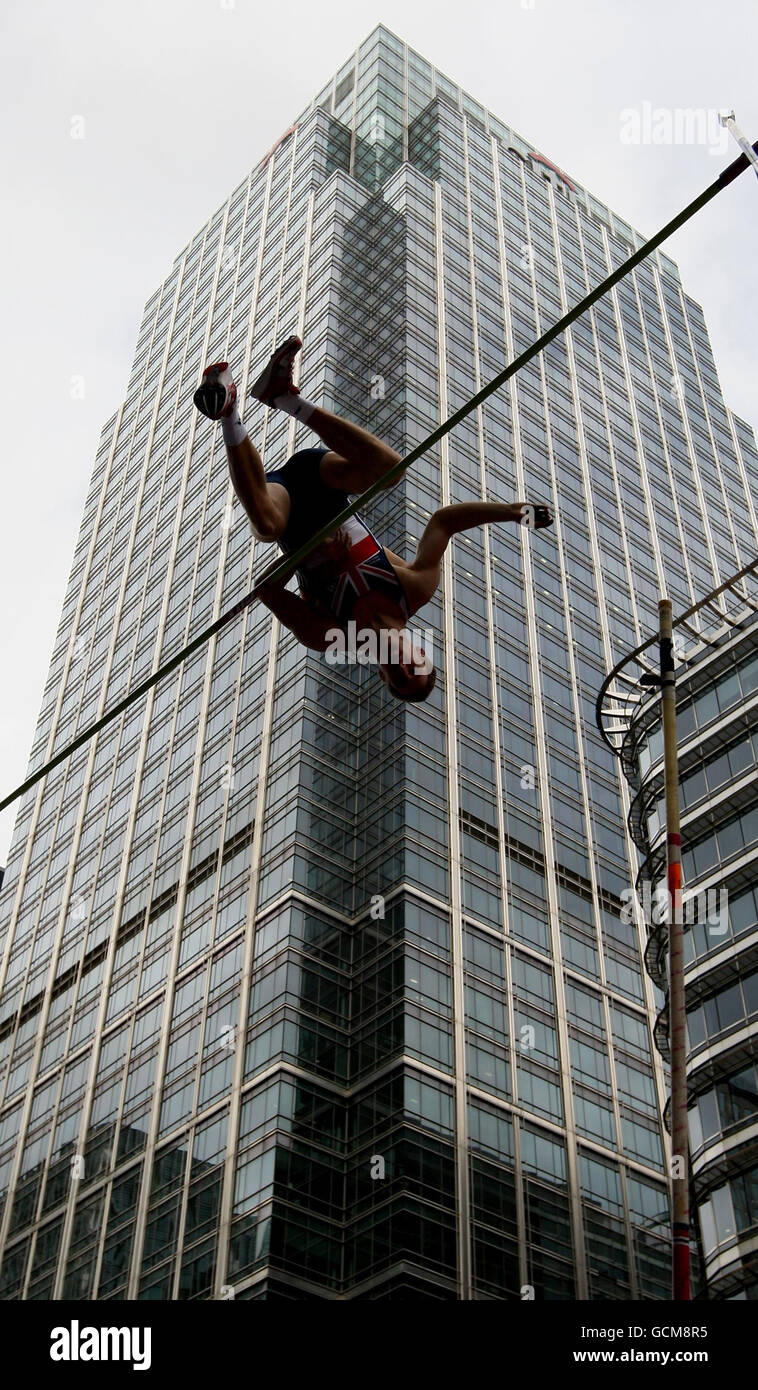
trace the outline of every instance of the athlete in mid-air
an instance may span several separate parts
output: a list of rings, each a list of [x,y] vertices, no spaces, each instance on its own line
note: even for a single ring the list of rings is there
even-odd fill
[[[407,621],[432,599],[440,583],[442,557],[453,535],[489,522],[510,521],[539,529],[553,523],[549,508],[540,504],[471,502],[445,506],[434,512],[423,533],[414,560],[407,562],[380,544],[362,519],[354,515],[302,561],[297,570],[300,596],[285,587],[287,581],[264,584],[260,598],[305,647],[324,653],[334,641],[334,632],[367,631],[394,635],[377,662],[378,673],[393,695],[408,702],[426,700],[437,676],[422,647],[407,631]],[[294,359],[303,343],[293,335],[276,350],[251,389],[252,397],[309,425],[325,447],[299,450],[279,468],[267,473],[242,421],[237,406],[237,389],[226,361],[206,367],[193,402],[208,419],[221,421],[233,485],[259,540],[277,542],[285,555],[300,547],[348,506],[349,494],[360,494],[384,476],[401,456],[366,430],[305,400],[292,380]]]

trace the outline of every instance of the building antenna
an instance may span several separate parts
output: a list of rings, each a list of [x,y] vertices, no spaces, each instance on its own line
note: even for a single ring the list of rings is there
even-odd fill
[[[424,454],[543,350],[594,304],[731,183],[752,164],[758,170],[758,144],[756,140],[700,194],[616,269],[604,279],[457,411],[444,421],[403,458],[301,546],[267,570],[251,591],[195,637],[97,720],[34,772],[19,786],[0,801],[0,811],[4,810],[174,670],[192,654],[258,600],[262,586],[289,578],[308,555]]]

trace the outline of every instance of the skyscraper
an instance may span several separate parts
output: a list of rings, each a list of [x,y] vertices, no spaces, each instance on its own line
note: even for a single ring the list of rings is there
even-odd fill
[[[674,262],[658,252],[371,506],[368,519],[393,550],[409,548],[438,504],[476,498],[551,501],[559,519],[548,537],[501,526],[457,538],[439,597],[422,614],[434,631],[439,682],[424,706],[393,703],[370,671],[309,655],[257,605],[22,798],[1,898],[0,1295],[5,1298],[666,1297],[669,1289],[662,1073],[649,1033],[658,999],[642,968],[640,925],[626,922],[621,897],[634,876],[625,784],[594,726],[594,699],[606,670],[653,626],[659,589],[683,608],[750,557],[758,534],[749,494],[758,477],[753,435],[724,408],[701,309],[684,293]],[[255,543],[228,481],[222,438],[190,406],[203,364],[227,356],[244,390],[275,341],[296,330],[305,339],[301,377],[308,396],[368,426],[404,454],[641,243],[632,229],[387,30],[376,29],[186,247],[146,307],[123,406],[103,429],[30,761],[39,765],[249,588],[271,551]],[[310,437],[292,421],[247,405],[244,415],[270,469]]]

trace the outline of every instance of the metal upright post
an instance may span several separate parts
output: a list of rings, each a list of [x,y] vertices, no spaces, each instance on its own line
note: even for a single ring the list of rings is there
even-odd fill
[[[672,1297],[676,1302],[690,1299],[689,1185],[686,1062],[686,1034],[681,852],[675,678],[671,600],[661,599],[659,603],[660,642],[660,676],[665,786],[667,866],[667,883],[669,898],[669,1028],[671,1063],[672,1200]]]

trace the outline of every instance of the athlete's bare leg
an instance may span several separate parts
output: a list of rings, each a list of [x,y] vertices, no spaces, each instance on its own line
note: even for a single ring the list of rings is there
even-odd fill
[[[250,519],[254,533],[261,540],[274,541],[285,531],[289,516],[290,500],[286,489],[279,484],[267,482],[261,458],[242,423],[237,406],[237,388],[228,364],[223,362],[206,367],[199,387],[193,397],[196,406],[208,419],[220,421],[230,473],[235,490]]]
[[[280,484],[267,482],[259,453],[247,435],[239,444],[225,444],[229,469],[235,491],[250,519],[253,531],[260,540],[275,541],[285,530],[289,516],[290,502],[288,491]]]
[[[293,363],[302,346],[300,338],[293,335],[278,347],[251,388],[250,394],[259,401],[289,414],[314,431],[330,451],[321,461],[321,477],[328,486],[350,493],[360,493],[383,477],[400,459],[400,455],[366,429],[306,400],[293,382]]]
[[[333,452],[322,459],[321,476],[328,485],[349,493],[360,493],[384,476],[401,459],[398,453],[367,430],[320,407],[316,407],[308,419],[308,425]]]

